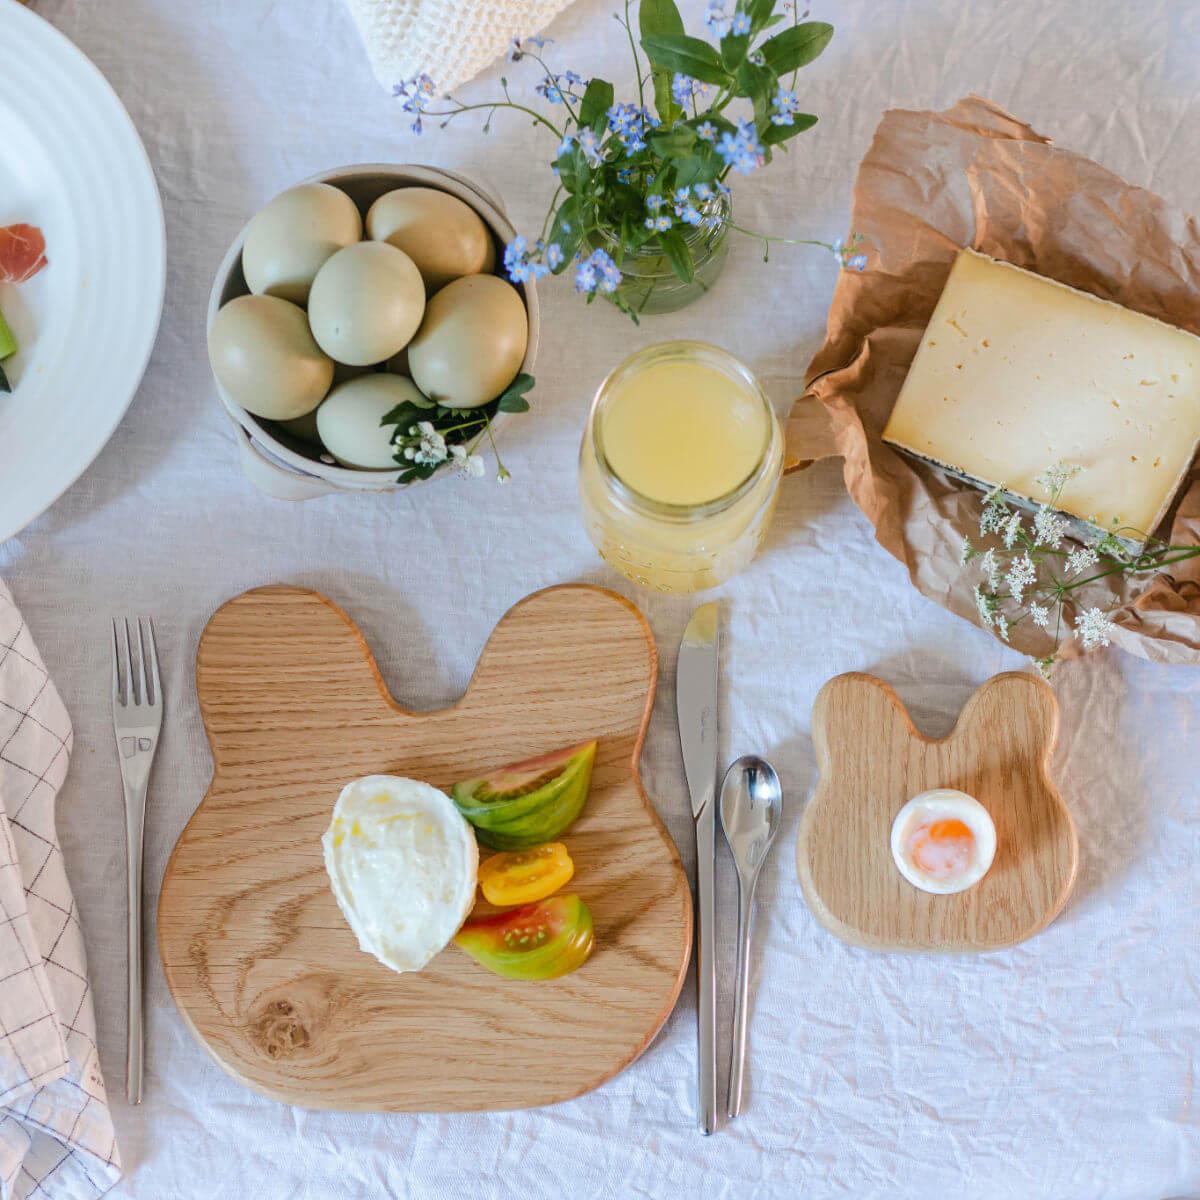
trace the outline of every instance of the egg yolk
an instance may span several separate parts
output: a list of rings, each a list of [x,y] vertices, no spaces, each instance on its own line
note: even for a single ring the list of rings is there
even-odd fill
[[[914,867],[932,879],[943,880],[952,879],[964,873],[970,866],[974,852],[975,840],[973,833],[963,821],[956,819],[941,819],[918,826],[911,835],[909,841],[909,854]]]

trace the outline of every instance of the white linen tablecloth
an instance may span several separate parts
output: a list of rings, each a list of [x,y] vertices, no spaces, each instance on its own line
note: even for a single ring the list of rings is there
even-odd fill
[[[741,244],[715,293],[684,313],[632,326],[602,304],[585,309],[565,281],[546,287],[535,418],[515,424],[505,446],[512,486],[477,480],[404,495],[334,497],[294,507],[259,496],[240,476],[228,427],[212,393],[203,338],[205,297],[220,256],[246,216],[278,190],[321,167],[376,160],[440,162],[490,180],[523,231],[537,231],[549,195],[548,146],[525,120],[498,116],[489,138],[470,120],[419,139],[370,74],[345,6],[310,0],[218,0],[201,6],[169,0],[41,0],[39,9],[94,57],[129,107],[157,170],[166,206],[171,265],[162,335],[141,392],[107,450],[62,501],[0,550],[0,564],[76,725],[76,754],[59,805],[60,828],[92,962],[102,1057],[127,1174],[114,1195],[144,1197],[559,1197],[1052,1197],[1056,1200],[1150,1200],[1200,1196],[1200,741],[1196,737],[1200,672],[1103,655],[1063,668],[1056,682],[1064,719],[1055,771],[1079,825],[1083,867],[1074,899],[1050,930],[1011,951],[978,957],[905,957],[847,948],[822,931],[801,903],[792,856],[798,816],[813,775],[810,703],[830,674],[861,667],[893,681],[925,730],[944,733],[974,686],[1020,658],[914,593],[847,498],[834,463],[788,482],[762,559],[726,588],[722,753],[764,752],[776,762],[787,790],[784,827],[761,884],[746,1115],[708,1141],[694,1131],[694,1010],[690,980],[668,1027],[640,1061],[599,1091],[553,1110],[468,1116],[345,1115],[297,1111],[252,1095],[221,1072],[187,1032],[148,954],[146,1101],[139,1110],[124,1106],[124,833],[108,700],[107,615],[141,609],[156,616],[168,711],[147,816],[148,939],[165,858],[208,781],[211,763],[194,696],[192,664],[200,628],[217,604],[250,585],[286,580],[324,589],[363,626],[393,692],[418,708],[456,699],[495,620],[527,591],[563,580],[597,580],[628,592],[596,559],[576,517],[574,452],[590,392],[622,354],[666,336],[698,336],[734,348],[785,406],[821,336],[834,264],[818,251],[777,249],[765,267],[754,245]],[[756,229],[830,238],[845,232],[851,177],[884,107],[941,107],[977,90],[1072,148],[1194,210],[1200,151],[1200,8],[1186,0],[973,0],[816,0],[813,13],[839,27],[831,49],[803,76],[804,102],[822,122],[775,165],[736,188],[738,217]],[[638,595],[660,643],[663,679],[644,758],[645,783],[689,864],[695,859],[673,714],[674,656],[690,602]],[[579,0],[550,27],[554,62],[629,85],[631,76],[610,0]],[[734,876],[720,851],[722,1028],[730,1015]],[[537,79],[529,62],[490,70],[463,93],[475,101],[496,94],[501,69],[526,94]]]

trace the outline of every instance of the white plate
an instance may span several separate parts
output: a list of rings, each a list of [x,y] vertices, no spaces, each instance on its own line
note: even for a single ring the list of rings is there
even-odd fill
[[[148,362],[161,317],[165,280],[165,235],[161,202],[147,154],[121,102],[95,66],[52,26],[12,0],[0,1],[0,226],[24,221],[43,228],[50,266],[25,285],[0,284],[0,304],[22,348],[4,364],[14,391],[0,394],[0,542],[14,535],[58,498],[82,473],[107,442],[130,404]]]

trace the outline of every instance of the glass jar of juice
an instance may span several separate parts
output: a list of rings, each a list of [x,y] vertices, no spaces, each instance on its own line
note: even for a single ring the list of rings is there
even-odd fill
[[[773,408],[752,373],[732,355],[710,344],[677,340],[649,347],[624,360],[603,382],[594,399],[581,446],[579,488],[587,531],[603,559],[636,583],[663,592],[691,592],[710,588],[746,567],[760,545],[773,513],[782,471],[783,439]]]

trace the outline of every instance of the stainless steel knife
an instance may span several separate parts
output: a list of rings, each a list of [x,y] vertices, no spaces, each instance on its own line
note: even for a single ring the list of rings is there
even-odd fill
[[[702,605],[693,614],[685,630],[678,657],[677,678],[677,715],[686,776],[690,793],[697,842],[696,961],[698,992],[698,1074],[699,1124],[706,1135],[715,1131],[717,1118],[716,1007],[716,983],[714,953],[714,887],[717,759],[718,755],[717,690],[719,638],[719,608],[716,602]]]

